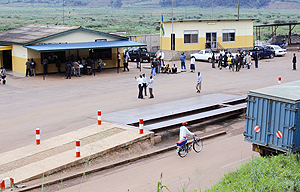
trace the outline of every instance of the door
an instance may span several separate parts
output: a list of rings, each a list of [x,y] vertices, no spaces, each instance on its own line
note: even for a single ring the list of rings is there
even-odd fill
[[[4,50],[3,53],[3,65],[5,69],[12,70],[12,57],[11,50]]]
[[[217,49],[217,33],[215,32],[210,32],[206,33],[206,41],[205,48],[213,49]]]

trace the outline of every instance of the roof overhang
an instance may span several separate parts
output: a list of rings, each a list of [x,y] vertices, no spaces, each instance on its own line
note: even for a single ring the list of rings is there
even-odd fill
[[[40,52],[53,51],[59,51],[72,50],[91,49],[99,49],[112,48],[131,47],[137,47],[148,46],[145,44],[126,40],[122,40],[120,41],[107,41],[93,42],[73,43],[53,44],[28,45],[23,47]]]

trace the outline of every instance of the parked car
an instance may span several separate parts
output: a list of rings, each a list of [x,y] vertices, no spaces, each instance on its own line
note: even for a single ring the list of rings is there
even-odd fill
[[[145,60],[147,60],[149,63],[151,57],[155,58],[156,56],[156,52],[148,52],[146,48],[130,48],[128,51],[130,58],[130,59],[128,60],[133,61],[135,60],[137,55],[138,55],[139,52],[140,54],[140,59],[141,57],[140,61],[143,62]]]
[[[247,51],[245,52],[250,52],[250,54],[253,58],[255,52],[259,53],[258,54],[258,59],[259,59],[263,58],[268,57],[272,59],[273,59],[275,55],[275,51],[270,49],[269,47],[258,46],[254,46],[252,50]]]
[[[211,63],[212,59],[213,52],[209,49],[203,49],[205,50],[201,50],[197,53],[194,53],[189,56],[191,57],[195,57],[195,60],[198,60],[207,61]],[[219,53],[215,53],[215,58],[217,61],[219,57]]]
[[[266,47],[270,48],[270,49],[275,51],[275,56],[283,56],[287,54],[287,53],[286,49],[284,49],[277,45],[267,45]]]

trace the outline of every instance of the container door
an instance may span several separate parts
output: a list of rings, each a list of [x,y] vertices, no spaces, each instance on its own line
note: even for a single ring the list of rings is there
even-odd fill
[[[268,127],[269,102],[267,99],[260,98],[258,97],[248,96],[247,106],[246,119],[246,128],[244,133],[245,139],[246,140],[252,143],[254,143],[262,145],[266,145],[266,138]]]
[[[296,106],[292,104],[285,103],[257,97],[248,96],[247,110],[246,123],[246,128],[244,134],[245,140],[259,145],[268,146],[275,150],[286,151],[291,151],[293,147],[293,141],[295,126],[295,120]]]
[[[269,119],[270,119],[268,123],[270,124],[269,129],[267,135],[267,144],[273,148],[280,150],[293,152],[292,151],[294,146],[294,140],[293,142],[295,127],[296,109],[296,105],[277,101],[270,101],[270,115]]]

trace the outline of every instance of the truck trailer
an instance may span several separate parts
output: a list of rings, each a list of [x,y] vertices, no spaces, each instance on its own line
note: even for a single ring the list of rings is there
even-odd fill
[[[300,116],[299,112],[300,98],[300,81],[295,81],[293,82],[287,83],[254,90],[250,90],[247,96],[246,124],[244,133],[245,141],[252,143],[252,150],[260,153],[261,156],[265,156],[273,154],[284,153],[292,153],[300,151]]]

